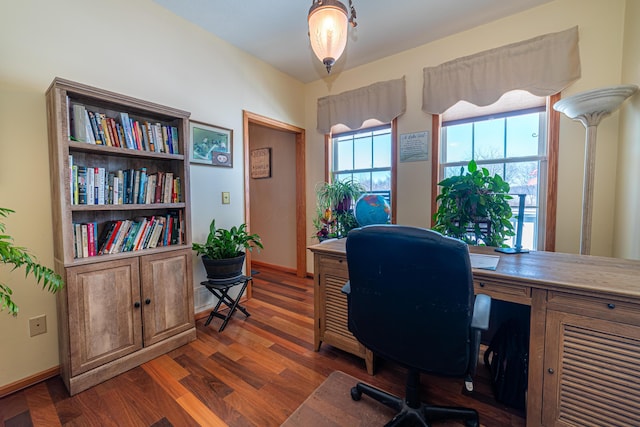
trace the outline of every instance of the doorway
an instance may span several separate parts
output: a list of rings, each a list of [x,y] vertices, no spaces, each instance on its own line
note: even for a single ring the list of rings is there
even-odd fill
[[[299,277],[306,277],[306,204],[305,181],[305,130],[301,128],[243,110],[243,123],[245,178],[245,221],[250,232],[261,234],[266,248],[270,241],[294,246],[295,248],[287,248],[290,252],[290,265],[281,266],[279,260],[263,263],[283,270],[293,272]],[[259,150],[261,155],[269,152],[269,173],[260,173],[259,177],[252,177],[251,164],[252,151]],[[279,231],[276,223],[267,229],[263,221],[264,217],[288,218],[285,225],[293,228],[288,231],[282,230],[282,234],[291,236],[288,243],[274,237]],[[285,202],[291,211],[288,215],[278,214],[278,200],[284,199],[290,202]],[[252,199],[256,205],[261,202],[260,218],[253,209],[254,222],[252,221]],[[252,257],[258,257],[257,254],[247,253],[246,268],[250,273]],[[252,187],[261,189],[259,193],[254,192],[252,197]],[[264,232],[252,227],[252,223],[262,228]],[[251,294],[250,288],[248,292],[250,298]],[[255,139],[251,140],[253,134]]]

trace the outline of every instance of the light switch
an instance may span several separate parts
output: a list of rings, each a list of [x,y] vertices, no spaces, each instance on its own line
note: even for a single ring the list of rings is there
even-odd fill
[[[230,192],[222,192],[222,204],[230,204]]]

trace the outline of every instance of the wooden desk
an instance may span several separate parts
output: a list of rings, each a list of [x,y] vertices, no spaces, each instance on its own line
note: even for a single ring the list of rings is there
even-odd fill
[[[485,293],[497,299],[531,306],[531,319],[527,414],[527,426],[640,425],[640,261],[547,252],[533,252],[528,254],[502,255],[496,271],[473,269],[475,293]],[[314,255],[315,317],[314,340],[316,352],[323,342],[365,358],[368,373],[373,374],[373,355],[353,337],[347,328],[346,298],[340,291],[348,276],[344,239],[324,242],[310,247]],[[490,248],[472,247],[471,252],[497,254]]]

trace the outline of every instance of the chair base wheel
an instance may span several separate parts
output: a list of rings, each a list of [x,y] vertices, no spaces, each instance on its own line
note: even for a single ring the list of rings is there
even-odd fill
[[[350,391],[351,396],[352,400],[357,401],[361,400],[362,394],[358,389],[357,387],[352,387]]]

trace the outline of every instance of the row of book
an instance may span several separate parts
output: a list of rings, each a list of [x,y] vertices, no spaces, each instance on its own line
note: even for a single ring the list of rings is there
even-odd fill
[[[71,122],[69,126],[72,140],[86,143],[139,150],[164,153],[179,154],[179,146],[178,127],[166,125],[158,122],[154,123],[146,121],[132,119],[126,112],[115,113],[116,118],[107,116],[107,114],[89,110],[84,105],[72,102],[69,115]]]
[[[74,223],[74,258],[83,258],[109,254],[134,251],[165,246],[181,244],[184,242],[182,212],[178,211],[161,216],[140,217],[133,219],[110,221],[104,224],[102,231],[98,238],[98,226],[97,222],[83,223]]]
[[[118,170],[111,172],[102,167],[90,167],[73,164],[73,159],[70,155],[70,192],[73,205],[109,205],[132,204],[177,203],[182,201],[181,179],[170,172],[160,172],[148,173],[146,168]]]

